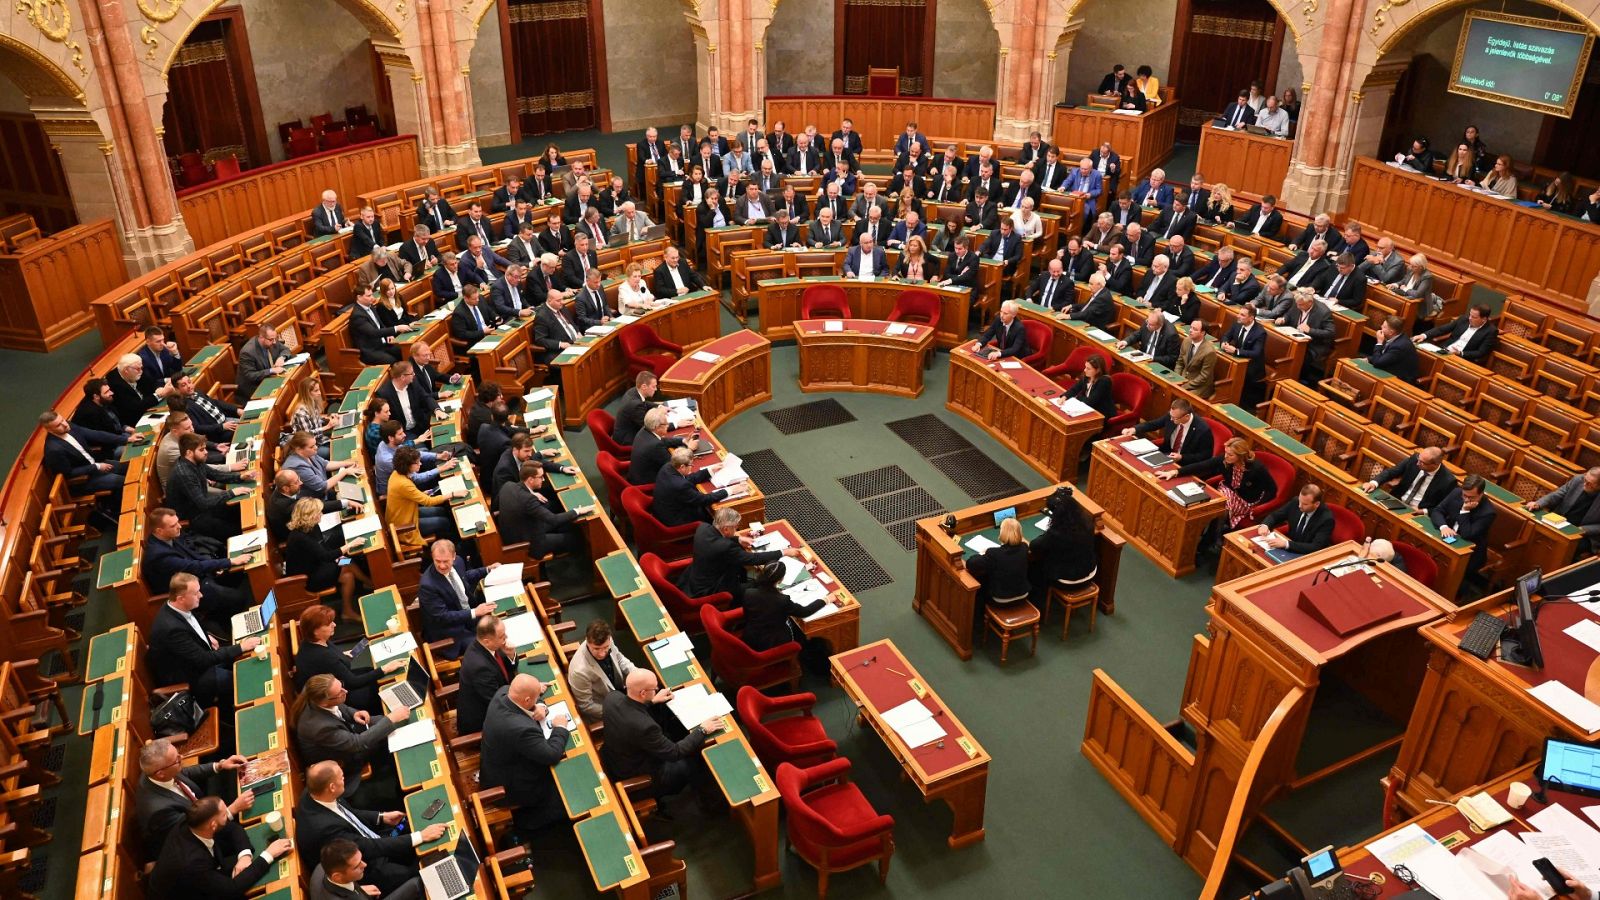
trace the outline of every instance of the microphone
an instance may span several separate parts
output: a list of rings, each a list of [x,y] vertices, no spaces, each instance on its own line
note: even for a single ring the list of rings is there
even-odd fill
[[[877,660],[877,655],[875,654],[859,663],[859,667],[864,668],[868,667]]]

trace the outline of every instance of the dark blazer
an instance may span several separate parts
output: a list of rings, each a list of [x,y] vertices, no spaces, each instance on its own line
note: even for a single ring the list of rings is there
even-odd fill
[[[1165,238],[1175,235],[1182,235],[1186,241],[1191,240],[1194,227],[1197,223],[1197,217],[1193,212],[1186,210],[1180,216],[1170,205],[1162,211],[1150,229],[1157,237]]]
[[[542,726],[509,698],[508,688],[500,687],[489,701],[484,718],[480,762],[480,783],[485,788],[504,787],[508,803],[515,808],[541,810],[558,816],[561,806],[552,773],[552,767],[562,759],[568,743],[569,729],[552,726],[549,737],[544,736]],[[607,747],[617,738],[607,728]]]
[[[993,231],[998,229],[999,211],[998,204],[992,200],[980,205],[969,197],[963,215],[964,223],[968,226]],[[982,248],[973,248],[977,250]]]
[[[960,258],[953,251],[948,255],[945,265],[944,277],[952,281],[952,286],[968,288],[971,294],[976,298],[981,286],[981,262],[977,253],[970,251]]]
[[[1538,509],[1564,513],[1569,503],[1573,502],[1574,495],[1583,492],[1583,474],[1574,476],[1560,487],[1538,499]],[[1600,531],[1600,501],[1591,500],[1589,507],[1583,517],[1575,523],[1592,541]]]
[[[492,223],[486,214],[475,222],[469,214],[460,218],[456,223],[455,240],[457,252],[464,254],[468,248],[468,240],[475,235],[481,237],[486,248],[496,240]]]
[[[1292,306],[1284,317],[1284,324],[1289,327],[1299,327],[1303,315],[1308,322],[1309,334],[1311,339],[1307,351],[1307,363],[1319,370],[1325,368],[1327,360],[1332,351],[1335,334],[1331,311],[1319,301],[1314,301],[1310,311],[1302,313],[1298,306]]]
[[[1173,185],[1164,182],[1160,187],[1154,190],[1156,197],[1155,205],[1165,211],[1170,207],[1173,196]],[[1136,206],[1144,206],[1146,200],[1153,190],[1149,181],[1145,180],[1131,190],[1130,196]]]
[[[1418,352],[1410,336],[1401,333],[1387,342],[1374,345],[1367,359],[1373,366],[1384,370],[1410,384],[1415,384],[1419,374]]]
[[[383,879],[374,879],[373,867],[383,862],[394,867],[397,860],[411,862],[411,834],[372,838],[364,837],[350,822],[313,799],[307,789],[297,800],[294,810],[296,851],[307,868],[316,866],[323,848],[333,840],[342,838],[356,843],[369,869],[362,883],[380,883]],[[380,812],[356,808],[342,801],[336,801],[366,827],[380,834],[388,829],[380,823]],[[402,882],[408,879],[402,874],[398,879]]]
[[[1476,332],[1461,353],[1462,358],[1475,362],[1488,358],[1494,351],[1498,342],[1498,333],[1494,322],[1488,322]],[[1447,347],[1461,337],[1469,327],[1469,314],[1463,314],[1454,321],[1427,331],[1424,338],[1442,348]]]
[[[1163,274],[1158,282],[1155,270],[1148,270],[1144,278],[1137,288],[1131,292],[1132,296],[1145,300],[1153,307],[1165,309],[1176,305],[1173,301],[1179,277],[1170,271]],[[1154,285],[1154,293],[1150,292]]]
[[[791,221],[787,226],[782,226],[775,221],[768,226],[765,239],[765,247],[770,248],[780,248],[801,243],[800,228]]]
[[[478,641],[473,639],[461,657],[458,682],[460,686],[457,696],[457,732],[463,736],[483,730],[487,710],[495,695],[509,684],[509,675],[516,674],[516,662],[503,650],[491,652]]]
[[[1108,154],[1106,169],[1104,176],[1105,184],[1103,198],[1110,198],[1116,196],[1121,174],[1119,155],[1113,151]],[[1094,168],[1099,169],[1101,158],[1101,151],[1097,148],[1090,152],[1089,157]],[[1105,206],[1109,207],[1112,203],[1107,199]]]
[[[1314,222],[1308,224],[1291,243],[1301,251],[1307,250],[1313,241],[1319,239],[1323,240],[1326,244],[1327,253],[1325,258],[1334,258],[1345,246],[1344,240],[1339,231],[1331,226],[1322,234],[1316,233],[1316,226]],[[1359,255],[1357,259],[1363,258]]]
[[[654,271],[652,278],[652,292],[654,296],[670,298],[676,296],[676,288],[671,276],[670,267],[663,261]],[[705,286],[704,280],[696,270],[684,264],[681,258],[677,271],[685,286],[692,292],[702,290]]]
[[[141,563],[141,577],[153,595],[168,593],[171,575],[183,572],[201,577],[213,576],[232,565],[226,558],[213,558],[200,551],[193,543],[191,534],[182,534],[172,542],[163,541],[151,535],[145,542],[144,553]]]
[[[183,519],[193,519],[197,516],[207,514],[226,517],[229,495],[225,492],[210,492],[209,487],[210,467],[180,458],[174,463],[165,488],[165,502]]]
[[[575,328],[581,334],[594,326],[603,324],[601,319],[615,315],[615,311],[609,307],[603,291],[596,292],[585,286],[572,299],[572,314],[575,321]]]
[[[1152,335],[1147,327],[1127,333],[1126,339],[1129,347],[1149,353],[1154,361],[1169,368],[1175,365],[1183,338],[1171,322],[1163,321],[1161,327],[1154,336],[1154,348],[1151,348]]]
[[[1219,290],[1225,285],[1232,282],[1236,271],[1236,259],[1228,263],[1225,270],[1218,258],[1214,254],[1208,262],[1191,276],[1195,282],[1197,286],[1208,285]]]
[[[156,613],[151,627],[147,661],[150,666],[154,683],[158,687],[182,683],[194,683],[211,668],[230,666],[241,652],[237,645],[224,644],[213,650],[178,613],[166,603]]]
[[[406,389],[407,397],[415,422],[407,423],[404,419],[397,389],[392,381],[386,381],[375,393],[376,397],[386,400],[390,407],[391,417],[402,422],[410,436],[415,437],[429,429],[438,406],[438,402],[431,392],[423,388],[418,380],[414,379]]]
[[[421,278],[431,259],[439,259],[440,251],[435,241],[430,237],[423,248],[419,250],[414,237],[405,241],[398,251],[401,258],[409,262],[412,268],[413,278]]]
[[[982,585],[990,597],[1009,598],[1024,597],[1030,593],[1031,587],[1029,576],[1029,549],[1026,544],[1002,545],[988,549],[966,562],[967,569]]]
[[[1180,453],[1179,465],[1184,466],[1205,461],[1212,457],[1214,440],[1209,424],[1200,416],[1191,414],[1181,447],[1173,448],[1172,443],[1177,427],[1168,413],[1161,417],[1136,425],[1135,430],[1139,435],[1157,431],[1161,433],[1163,447],[1168,453],[1175,452]]]
[[[803,617],[819,611],[827,601],[823,599],[817,599],[808,604],[798,604],[780,590],[751,586],[744,590],[741,602],[744,613],[740,637],[747,646],[758,652],[776,648],[795,640],[788,623],[791,616]]]
[[[803,154],[796,146],[787,151],[785,158],[785,172],[817,172],[821,165],[821,154],[815,147],[808,148]]]
[[[181,360],[178,355],[164,348],[158,353],[152,351],[148,345],[142,343],[136,352],[143,362],[144,366],[138,387],[147,395],[151,395],[155,388],[174,379],[181,373],[183,368]],[[114,371],[106,373],[108,380],[120,383],[121,379]],[[113,384],[114,393],[117,387]]]
[[[1230,276],[1228,280],[1218,290],[1218,294],[1226,304],[1235,305],[1245,305],[1255,300],[1262,292],[1262,285],[1256,278],[1251,277],[1242,282],[1235,281],[1234,276]]]
[[[161,851],[151,872],[148,895],[155,897],[175,897],[186,896],[211,900],[244,900],[248,892],[267,872],[271,865],[259,854],[253,855],[248,866],[236,876],[231,875],[238,853],[250,848],[243,830],[225,827],[217,832],[214,851],[207,849],[188,827],[178,827],[172,831]]]
[[[847,252],[843,270],[845,276],[852,277],[858,275],[862,268],[861,258],[863,249],[859,246],[851,246]],[[890,274],[886,259],[886,255],[881,245],[875,245],[872,252],[872,270],[875,277],[880,278],[886,278]]]
[[[642,427],[636,432],[632,445],[628,473],[629,482],[636,485],[654,485],[659,471],[669,460],[671,449],[684,446],[683,439],[674,437],[661,438]]]
[[[1125,256],[1120,262],[1114,264],[1108,259],[1107,264],[1107,277],[1105,287],[1114,293],[1126,296],[1134,293],[1133,274],[1133,263]]]
[[[1102,329],[1110,327],[1116,316],[1116,308],[1109,289],[1102,289],[1081,303],[1073,303],[1067,310],[1068,318],[1079,320]]]
[[[1048,306],[1056,310],[1062,310],[1077,298],[1073,279],[1064,271],[1059,278],[1054,279],[1055,283]],[[1036,304],[1045,304],[1045,293],[1052,280],[1050,273],[1046,271],[1036,275],[1029,287],[1028,298]]]
[[[1407,493],[1421,472],[1418,462],[1420,455],[1414,453],[1398,464],[1382,471],[1371,479],[1382,486],[1390,482],[1396,482],[1390,493],[1398,499]],[[1442,501],[1457,485],[1456,477],[1447,466],[1440,465],[1421,500],[1420,508],[1429,512]]]
[[[636,388],[628,388],[624,393],[614,421],[611,437],[615,443],[625,446],[630,446],[642,427],[645,414],[660,404],[644,399]]]
[[[1430,510],[1429,517],[1436,527],[1453,527],[1460,539],[1474,544],[1469,567],[1474,570],[1482,565],[1486,557],[1488,534],[1499,510],[1485,495],[1474,509],[1462,514],[1463,498],[1461,488],[1456,487],[1436,506]]]
[[[463,559],[457,557],[453,565],[468,595],[468,608],[463,608],[459,598],[446,577],[430,564],[425,565],[419,585],[418,600],[422,612],[423,638],[427,643],[451,637],[456,640],[455,652],[446,658],[456,658],[473,637],[474,618],[471,608],[481,601],[476,589],[488,571],[487,567],[468,569]]]
[[[284,573],[287,578],[302,575],[307,576],[306,589],[315,592],[329,589],[338,583],[340,547],[314,525],[311,530],[294,530],[289,533],[284,550],[285,567]]]
[[[1264,238],[1275,239],[1282,228],[1283,218],[1281,211],[1274,209],[1266,215],[1266,222],[1260,229],[1259,236]],[[1245,234],[1253,233],[1258,221],[1262,218],[1262,205],[1258,203],[1253,205],[1243,218],[1238,220],[1236,227],[1237,232]]]
[[[354,691],[375,686],[383,675],[380,669],[367,667],[358,670],[351,668],[349,655],[334,646],[319,644],[304,639],[299,645],[299,651],[295,658],[294,683],[301,688],[311,677],[321,674],[328,674],[337,678],[346,689]]]
[[[668,465],[663,465],[657,473],[651,507],[652,514],[664,525],[671,526],[687,524],[698,521],[709,522],[713,505],[727,497],[727,490],[716,490],[709,493],[701,493],[696,486],[711,479],[711,471],[703,469],[684,476]]]
[[[561,350],[560,343],[565,342],[571,343],[568,333],[562,326],[562,318],[566,320],[575,333],[581,334],[581,330],[568,318],[565,309],[558,311],[545,302],[536,308],[534,317],[533,342],[539,349],[536,359],[541,363],[549,363]]]
[[[47,435],[44,446],[44,465],[48,471],[70,478],[94,474],[98,469],[64,439],[53,435]],[[126,444],[127,435],[123,433],[102,432],[71,424],[68,432],[93,456],[97,450]]]
[[[1233,345],[1237,351],[1236,355],[1248,360],[1246,374],[1247,378],[1253,381],[1258,381],[1264,378],[1266,373],[1265,356],[1265,326],[1258,321],[1251,325],[1248,337],[1244,334],[1242,325],[1236,323],[1229,329],[1222,342]]]
[[[557,226],[553,232],[548,228],[536,232],[535,240],[541,251],[559,255],[562,251],[572,248],[572,234],[559,224],[559,220],[551,220],[556,222]]]
[[[1326,503],[1319,503],[1311,513],[1303,514],[1297,503],[1286,502],[1275,509],[1260,523],[1272,529],[1287,523],[1288,551],[1301,554],[1308,553],[1328,547],[1333,542],[1334,518]],[[1301,525],[1302,515],[1305,515],[1305,525]]]
[[[332,711],[312,706],[304,708],[295,724],[295,738],[302,764],[307,767],[322,761],[335,761],[341,768],[346,779],[345,799],[352,797],[361,784],[361,771],[368,760],[386,752],[387,736],[396,729],[395,723],[385,716],[374,716],[366,727],[356,723],[353,718],[357,710],[347,705],[340,705],[341,717],[336,717]]]
[[[1125,234],[1118,239],[1124,248],[1126,257],[1136,266],[1148,266],[1152,263],[1156,250],[1155,237],[1148,231],[1143,231],[1136,243]]]
[[[571,510],[557,512],[550,507],[542,495],[530,491],[518,480],[508,480],[501,485],[496,494],[497,504],[496,523],[506,544],[528,542],[530,554],[536,558],[545,554],[545,536],[551,532],[567,528],[579,517]]]
[[[1337,269],[1326,254],[1311,264],[1306,273],[1300,280],[1297,286],[1312,287],[1319,295],[1330,282]],[[1309,252],[1302,250],[1286,264],[1278,269],[1276,274],[1288,279],[1310,262]]]
[[[441,197],[433,207],[429,206],[426,199],[419,201],[416,208],[416,221],[427,226],[434,232],[438,232],[449,226],[455,219],[457,215],[448,200]]]
[[[1095,379],[1092,386],[1086,378],[1079,376],[1064,396],[1078,398],[1108,419],[1116,415],[1116,407],[1111,385],[1111,379],[1109,373]]]
[[[226,420],[239,418],[240,412],[239,408],[231,404],[198,391],[187,400],[186,408],[196,431],[213,441],[224,442],[229,439],[229,433],[225,427]],[[215,406],[222,418],[214,418],[195,398],[202,398]]]
[[[863,152],[863,144],[860,132],[853,130],[847,134],[841,129],[836,129],[830,136],[826,146],[831,147],[831,142],[834,138],[843,140],[846,157],[851,160],[853,169],[855,168],[854,159]],[[926,140],[923,144],[924,150],[928,150]],[[826,152],[825,148],[819,148]]]
[[[1000,349],[1001,358],[1019,357],[1029,355],[1030,351],[1026,341],[1025,329],[1020,318],[1014,318],[1008,327],[997,314],[979,338],[979,349],[991,344]]]
[[[395,327],[384,322],[376,306],[364,308],[357,304],[350,309],[348,323],[353,342],[359,351],[361,360],[366,365],[378,365],[398,361],[400,357],[399,350],[385,341],[397,333]]]
[[[585,284],[585,268],[583,258],[574,250],[562,257],[560,270],[561,286],[567,289],[581,289]],[[588,268],[599,268],[598,254],[592,241],[587,256]]]
[[[141,774],[138,780],[135,802],[143,861],[156,861],[173,829],[183,824],[190,805],[189,801],[178,793],[157,785],[146,775]],[[208,794],[205,784],[215,770],[213,763],[183,767],[175,779],[184,784],[198,798]]]
[[[473,307],[463,301],[457,304],[449,319],[449,330],[451,338],[467,343],[469,346],[478,342],[499,323],[499,319],[493,307],[481,300],[476,307],[478,317],[473,316]],[[482,319],[482,328],[478,323],[478,318]]]
[[[458,293],[451,278],[451,274],[442,263],[433,273],[431,282],[436,302],[441,304],[457,297]],[[457,265],[455,275],[462,285],[471,284],[486,285],[489,279],[474,266],[467,264],[463,261]]]
[[[1018,264],[1022,257],[1023,239],[1014,233],[1006,239],[998,228],[987,238],[981,252],[981,256],[985,258],[994,258],[1003,251],[1004,269],[1004,275],[1008,277],[1014,274]]]
[[[1350,309],[1360,310],[1364,304],[1368,285],[1358,271],[1353,271],[1342,279],[1336,268],[1328,277],[1328,280],[1321,292],[1324,297]]]
[[[603,700],[605,735],[602,756],[607,773],[615,779],[625,779],[643,775],[658,776],[664,763],[694,758],[707,737],[698,727],[693,728],[681,739],[675,742],[668,739],[648,706],[632,699],[623,691],[612,691]]]
[[[336,204],[332,212],[331,217],[326,207],[319,203],[311,212],[309,223],[312,237],[319,237],[337,234],[347,219],[341,204]]]
[[[738,593],[747,568],[772,562],[782,557],[782,552],[776,550],[756,552],[745,549],[736,538],[725,537],[709,523],[702,523],[697,527],[693,540],[692,562],[675,578],[675,584],[690,597],[699,597],[720,592]]]
[[[1240,497],[1252,505],[1263,503],[1275,497],[1277,489],[1269,470],[1258,458],[1247,463],[1237,493]],[[1204,480],[1220,476],[1226,484],[1232,481],[1224,461],[1224,456],[1220,454],[1202,461],[1180,466],[1178,475],[1191,476]]]

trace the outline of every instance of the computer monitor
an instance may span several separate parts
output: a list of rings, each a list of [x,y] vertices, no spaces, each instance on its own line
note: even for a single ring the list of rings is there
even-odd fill
[[[1551,787],[1591,797],[1600,797],[1600,748],[1557,738],[1547,738],[1544,756],[1537,771],[1537,779],[1542,787]]]
[[[1531,598],[1542,584],[1542,569],[1536,569],[1516,579],[1515,595],[1519,623],[1502,634],[1500,648],[1502,661],[1535,668],[1543,668],[1543,659],[1537,630],[1535,608]]]

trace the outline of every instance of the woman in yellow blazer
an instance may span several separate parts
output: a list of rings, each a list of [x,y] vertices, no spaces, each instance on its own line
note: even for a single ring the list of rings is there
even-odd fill
[[[394,454],[394,468],[387,485],[386,518],[388,523],[396,529],[402,549],[409,551],[421,550],[425,544],[424,536],[452,536],[455,531],[453,516],[445,506],[448,502],[466,496],[465,492],[459,491],[446,495],[430,496],[417,487],[412,478],[421,467],[421,454],[413,447],[399,447]]]
[[[1147,65],[1140,65],[1137,70],[1135,82],[1151,108],[1161,104],[1163,100],[1160,94],[1160,83],[1158,78],[1154,76],[1151,67]]]

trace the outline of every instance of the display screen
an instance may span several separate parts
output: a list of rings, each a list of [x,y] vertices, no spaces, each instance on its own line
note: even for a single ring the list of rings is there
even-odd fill
[[[1306,858],[1303,863],[1311,883],[1315,883],[1339,869],[1337,858],[1335,852],[1330,848]]]
[[[1584,63],[1588,57],[1593,37],[1584,25],[1471,10],[1465,18],[1456,53],[1449,90],[1456,93],[1564,117],[1571,117]]]

